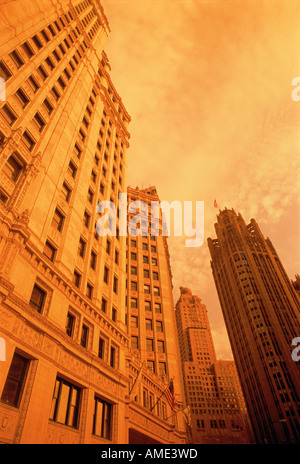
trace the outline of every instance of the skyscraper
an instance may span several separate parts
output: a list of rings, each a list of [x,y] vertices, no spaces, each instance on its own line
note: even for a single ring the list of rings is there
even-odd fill
[[[198,296],[192,294],[191,289],[180,287],[181,294],[176,304],[175,310],[184,383],[187,404],[190,405],[192,442],[201,444],[234,443],[249,443],[251,439],[249,434],[247,413],[241,388],[234,362],[217,360],[208,318],[206,307]]]
[[[162,418],[168,419],[169,423],[179,427],[176,433],[180,435],[185,428],[182,416],[170,408],[165,393],[171,381],[174,387],[175,399],[182,409],[183,403],[182,381],[180,369],[175,317],[172,290],[172,280],[168,249],[167,238],[161,235],[162,229],[161,217],[158,223],[157,236],[151,234],[151,203],[160,201],[155,187],[141,189],[128,187],[128,224],[127,251],[127,267],[126,314],[132,355],[144,365],[144,372],[148,372],[148,381],[144,376],[136,398],[136,403],[140,402],[146,409]]]
[[[264,238],[254,218],[247,226],[241,215],[225,208],[218,216],[218,222],[215,226],[217,239],[207,239],[211,257],[211,265],[232,349],[241,381],[256,440],[259,443],[294,443],[300,440],[299,426],[300,404],[299,400],[300,388],[300,377],[299,366],[293,360],[291,356],[292,349],[291,342],[300,333],[299,298],[269,238]]]
[[[1,51],[0,71],[6,82],[6,101],[0,103],[0,297],[0,337],[5,346],[5,362],[1,359],[0,382],[0,441],[6,443],[128,443],[132,426],[151,441],[184,442],[184,434],[165,417],[149,413],[138,401],[131,409],[130,380],[134,382],[140,370],[140,362],[131,358],[125,317],[126,253],[126,237],[119,234],[119,223],[117,218],[116,236],[98,236],[95,226],[99,219],[97,204],[103,200],[110,200],[118,207],[118,194],[126,191],[126,151],[129,146],[129,115],[111,80],[109,62],[103,48],[110,31],[108,21],[98,0],[52,2],[48,0],[38,2],[18,1],[2,4],[0,41]],[[142,380],[151,383],[151,372],[145,374]],[[163,384],[155,390],[159,396],[163,390]]]

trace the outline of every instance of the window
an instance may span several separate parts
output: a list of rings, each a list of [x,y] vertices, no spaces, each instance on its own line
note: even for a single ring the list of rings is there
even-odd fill
[[[161,304],[159,303],[155,303],[154,308],[155,306],[155,312],[157,313],[161,313]]]
[[[11,71],[8,68],[5,63],[1,60],[0,63],[0,77],[4,78],[5,81],[7,81],[12,75]]]
[[[110,351],[110,366],[114,368],[118,367],[117,366],[117,348],[113,346],[111,346]]]
[[[68,173],[75,179],[77,171],[77,168],[76,167],[72,162],[71,160],[68,167]]]
[[[82,277],[80,273],[78,271],[74,270],[73,281],[74,285],[78,288],[80,288],[81,281],[81,277]]]
[[[146,294],[150,294],[150,286],[145,284],[144,287],[144,293]]]
[[[145,322],[146,326],[146,330],[152,330],[152,320],[150,319],[146,319]]]
[[[55,258],[56,252],[57,251],[55,247],[48,241],[46,241],[43,253],[49,260],[53,262]]]
[[[131,298],[131,302],[130,307],[133,308],[137,308],[137,299],[135,298]]]
[[[152,253],[156,253],[156,246],[151,245],[151,251]]]
[[[114,307],[112,307],[112,317],[111,317],[114,322],[118,321],[117,320],[117,309]]]
[[[90,223],[90,217],[91,217],[89,213],[86,211],[85,210],[83,221],[86,228],[88,228]]]
[[[153,278],[154,280],[158,280],[158,272],[154,271],[153,272]]]
[[[57,89],[56,86],[53,86],[51,90],[52,93],[56,101],[58,101],[59,100],[61,95],[60,94]]]
[[[147,243],[142,243],[142,249],[144,250],[148,250],[148,246]]]
[[[144,255],[143,256],[143,263],[148,264],[149,263],[149,259],[148,256]]]
[[[30,302],[29,301],[30,306],[38,312],[41,313],[44,305],[46,294],[46,292],[39,287],[39,286],[35,284],[31,295]]]
[[[149,270],[148,269],[144,269],[143,272],[144,278],[149,278],[150,277]]]
[[[27,149],[31,152],[33,149],[36,143],[32,136],[31,135],[27,130],[25,130],[22,136],[22,140]]]
[[[89,299],[92,299],[93,295],[93,293],[94,287],[89,283],[87,283],[87,287],[86,294]]]
[[[37,70],[39,74],[43,80],[44,81],[46,80],[48,76],[47,72],[46,72],[44,67],[41,64],[37,69]]]
[[[2,401],[15,407],[19,406],[24,385],[29,361],[25,358],[17,353],[14,353],[10,367],[3,390],[1,397],[1,401]]]
[[[147,338],[146,341],[146,350],[149,351],[153,351],[153,347],[154,347],[153,343],[153,339],[151,339]]]
[[[153,266],[157,266],[157,259],[156,258],[152,258],[151,262],[152,260],[152,264]]]
[[[33,56],[34,56],[34,52],[32,48],[31,47],[28,42],[26,42],[22,44],[22,47],[24,51],[29,59]]]
[[[113,284],[113,292],[116,294],[118,294],[118,279],[115,275],[114,277]]]
[[[137,254],[132,252],[131,253],[131,260],[135,260],[135,262],[137,258]]]
[[[104,270],[104,281],[107,285],[109,281],[109,269],[106,265],[105,267]]]
[[[69,312],[68,312],[67,316],[66,327],[66,332],[68,336],[72,338],[74,334],[75,322],[76,319],[74,315]]]
[[[106,251],[109,255],[111,251],[111,242],[107,237],[106,247]]]
[[[164,353],[165,351],[164,341],[158,340],[157,342],[157,346],[158,352]]]
[[[15,50],[9,54],[11,58],[17,67],[18,69],[22,67],[24,65],[24,61],[20,54]]]
[[[4,117],[10,126],[14,126],[13,125],[17,119],[17,115],[15,113],[8,104],[5,103],[1,110],[2,113]]]
[[[81,338],[81,346],[84,346],[82,347],[87,348],[88,345],[89,329],[84,323],[82,327]]]
[[[131,290],[136,291],[137,291],[137,282],[135,281],[131,281]]]
[[[156,331],[159,332],[163,332],[163,325],[162,321],[156,321]]]
[[[150,360],[147,360],[147,368],[153,371],[154,373],[155,371],[155,365],[154,361]],[[154,404],[155,403],[151,402],[151,398],[152,399],[150,396],[150,410]]]
[[[57,209],[56,208],[52,222],[52,226],[57,230],[60,232],[62,232],[64,221],[65,218],[64,217],[62,213]]]
[[[159,374],[161,375],[165,375],[166,373],[166,363],[164,362],[159,362]]]
[[[136,316],[131,316],[131,327],[134,328],[138,328],[138,317]]]
[[[94,195],[93,191],[90,189],[88,191],[88,197],[87,195],[88,200],[91,204],[93,203]]]
[[[102,312],[106,313],[107,311],[107,300],[103,297],[102,296],[101,308]]]
[[[133,266],[131,266],[131,275],[137,275],[137,267]]]
[[[72,427],[77,428],[78,426],[79,405],[80,399],[80,389],[76,386],[58,377],[56,380],[54,390],[52,401],[50,416],[50,420],[59,423]]]
[[[151,302],[149,301],[145,301],[145,311],[151,311],[152,310],[151,307]]]
[[[138,343],[138,337],[136,336],[131,336],[131,348],[133,349],[137,349],[139,348]]]
[[[160,291],[159,287],[155,287],[153,288],[154,292],[154,295],[159,296],[160,295]]]
[[[34,76],[29,76],[28,81],[30,85],[33,90],[34,93],[36,93],[40,87],[39,83],[38,82]]]
[[[10,156],[5,165],[3,169],[3,171],[9,179],[15,182],[17,181],[22,171],[23,166],[21,164],[17,159],[17,157],[15,154]]]
[[[95,405],[93,423],[93,434],[102,438],[109,440],[111,440],[112,434],[111,428],[112,418],[112,405],[109,403],[95,396]]]
[[[46,124],[45,120],[42,118],[39,112],[37,112],[34,117],[34,121],[37,126],[39,132],[41,133],[43,130]]]
[[[78,253],[80,257],[84,258],[85,254],[86,246],[86,242],[81,238],[80,237],[78,249]]]
[[[41,49],[43,46],[38,36],[36,35],[35,34],[32,38],[32,39],[34,43],[37,48],[37,49]]]
[[[91,255],[90,266],[94,271],[96,268],[97,258],[97,254],[93,251],[91,251]]]
[[[45,59],[45,63],[46,62],[50,69],[51,70],[52,70],[56,67],[55,66],[53,62],[50,57],[48,57]]]
[[[103,360],[104,360],[105,356],[105,340],[101,337],[99,337],[99,342],[98,353],[98,357]]]
[[[29,98],[22,88],[19,88],[15,94],[15,95],[18,99],[22,107],[22,109],[25,109],[28,104],[29,104],[30,100]]]
[[[64,198],[66,202],[70,202],[71,190],[66,183],[63,183],[62,189],[61,191]]]
[[[115,262],[118,266],[119,262],[119,251],[117,250],[115,250]]]

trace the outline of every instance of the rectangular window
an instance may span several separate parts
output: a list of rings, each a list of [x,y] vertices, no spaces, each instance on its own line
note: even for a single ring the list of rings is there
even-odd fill
[[[102,438],[109,440],[111,440],[112,434],[111,428],[112,418],[112,405],[99,398],[95,395],[95,403],[93,423],[93,434]]]
[[[151,306],[151,302],[150,301],[146,301],[144,302],[145,306],[145,311],[150,311],[152,310]]]
[[[34,52],[32,48],[31,47],[28,42],[26,42],[22,44],[22,48],[26,54],[29,59],[33,56],[34,56]]]
[[[16,183],[22,171],[23,167],[19,161],[18,162],[17,157],[14,153],[14,155],[11,155],[5,164],[3,168],[3,173],[12,181]]]
[[[104,339],[100,337],[99,339],[98,356],[100,359],[104,360],[105,356],[105,341]]]
[[[19,406],[23,389],[25,382],[27,370],[29,362],[27,359],[17,353],[14,353],[8,374],[6,380],[2,393],[0,400],[15,407]]]
[[[83,259],[85,255],[86,246],[86,243],[81,237],[79,241],[78,251],[79,257],[80,255]]]
[[[56,380],[54,390],[52,401],[50,416],[50,420],[59,423],[75,428],[78,428],[78,423],[80,396],[81,391],[78,387],[65,380],[58,377]]]
[[[46,98],[43,103],[49,116],[51,115],[54,109],[52,105],[48,99]]]
[[[161,313],[161,304],[159,303],[155,303],[154,307],[155,305],[155,312],[157,313]]]
[[[55,257],[57,249],[48,241],[46,241],[43,253],[50,261],[54,262]]]
[[[136,336],[131,336],[131,348],[133,349],[137,349],[139,348],[138,343],[138,337]]]
[[[131,275],[137,275],[137,267],[133,266],[131,266]]]
[[[131,298],[131,303],[130,307],[133,308],[137,308],[137,299],[135,298]]]
[[[38,36],[36,35],[35,34],[32,38],[33,41],[38,50],[42,48],[43,46]]]
[[[102,296],[101,308],[102,312],[106,313],[107,311],[107,300],[103,297]]]
[[[36,144],[35,140],[33,138],[27,130],[25,130],[22,136],[22,140],[27,149],[31,152]]]
[[[53,217],[52,224],[51,224],[57,231],[62,232],[64,221],[65,217],[64,216],[58,209],[56,209]]]
[[[107,285],[109,281],[109,269],[106,265],[105,267],[104,270],[104,281]]]
[[[112,346],[111,345],[110,352],[110,366],[114,368],[117,368],[117,353],[118,351],[116,347]]]
[[[71,190],[66,183],[63,183],[62,189],[61,191],[63,196],[65,200],[65,201],[69,203],[71,195]]]
[[[144,269],[143,272],[144,278],[149,278],[150,277],[149,270],[148,269]]]
[[[75,270],[74,269],[73,281],[74,285],[78,288],[80,288],[81,282],[81,277],[82,277],[80,273]]]
[[[83,221],[86,228],[88,228],[90,224],[90,218],[91,218],[90,214],[86,211],[85,210]]]
[[[68,171],[71,176],[75,179],[77,171],[77,168],[76,167],[72,162],[71,160],[68,167]]]
[[[39,91],[40,86],[38,82],[35,77],[31,76],[29,76],[28,81],[34,93],[37,93],[38,89]]]
[[[97,254],[93,251],[91,251],[90,267],[94,270],[96,269],[97,258]]]
[[[66,332],[68,336],[72,338],[74,334],[75,322],[76,319],[74,315],[69,312],[68,312],[67,316],[66,325]]]
[[[137,282],[135,281],[131,281],[131,290],[136,291],[137,291]]]
[[[116,294],[118,294],[118,279],[115,275],[114,277],[113,286],[113,292]]]
[[[148,285],[144,285],[144,293],[146,294],[150,294],[150,286]]]
[[[9,54],[9,55],[15,64],[18,69],[22,67],[24,65],[24,61],[20,54],[15,50]]]
[[[39,132],[41,133],[45,127],[46,126],[46,122],[45,121],[41,116],[39,112],[37,112],[34,117],[34,121],[37,126]]]
[[[89,283],[87,283],[87,285],[86,294],[89,299],[92,299],[93,295],[94,287]]]
[[[48,75],[45,69],[41,64],[37,69],[37,70],[43,81],[45,81],[48,77]]]
[[[15,94],[15,95],[19,101],[22,107],[22,109],[25,109],[28,104],[29,104],[30,100],[29,98],[22,88],[19,88]]]
[[[151,339],[147,338],[146,341],[146,350],[149,351],[153,351],[153,347],[154,347],[153,343],[153,339]]]
[[[33,289],[30,300],[29,305],[38,312],[41,313],[44,305],[46,296],[46,292],[39,287],[39,286],[35,284],[33,288]]]
[[[15,122],[17,120],[17,116],[15,113],[8,104],[5,103],[1,109],[1,111],[4,117],[10,126],[12,126]]]
[[[152,330],[152,320],[150,319],[146,319],[145,322],[146,326],[146,330]]]
[[[131,327],[134,328],[138,328],[138,317],[136,316],[131,316]]]
[[[159,296],[160,295],[160,291],[159,287],[155,287],[153,288],[154,292],[154,295]]]
[[[87,348],[88,344],[89,333],[89,329],[84,323],[82,327],[81,338],[81,346],[84,346],[82,347]]]
[[[163,332],[163,325],[162,321],[156,321],[156,331],[159,332]]]
[[[11,71],[10,71],[5,63],[1,60],[0,63],[0,77],[4,78],[5,81],[7,81],[12,75]]]
[[[158,340],[157,342],[157,346],[158,352],[164,353],[165,351],[164,341]]]

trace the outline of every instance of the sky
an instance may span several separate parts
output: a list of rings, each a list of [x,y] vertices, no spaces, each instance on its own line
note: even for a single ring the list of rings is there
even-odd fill
[[[174,288],[174,303],[180,296],[179,286],[191,288],[193,294],[198,295],[206,306],[218,359],[233,359],[211,270],[207,239],[216,237],[214,229],[218,212],[214,205],[216,199],[219,208],[232,208],[243,215],[247,224],[255,217],[265,237],[270,238],[290,278],[300,273],[300,221],[299,217],[300,157],[300,102],[292,99],[292,80],[300,74],[300,0],[206,0],[100,0],[112,31],[104,47],[110,62],[112,80],[132,120],[129,127],[131,138],[128,153],[128,184],[133,187],[145,188],[154,184],[162,201],[204,201],[204,244],[198,248],[185,247],[185,237],[168,237]]]

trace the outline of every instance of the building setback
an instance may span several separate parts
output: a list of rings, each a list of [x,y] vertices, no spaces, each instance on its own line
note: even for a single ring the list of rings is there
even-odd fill
[[[6,102],[1,102],[0,117],[0,337],[5,346],[5,362],[1,361],[0,380],[0,441],[4,443],[127,443],[142,436],[146,442],[181,443],[185,441],[184,431],[165,418],[172,414],[168,405],[165,416],[151,413],[138,402],[134,402],[129,394],[142,364],[131,355],[126,321],[126,237],[118,235],[119,223],[117,219],[116,236],[98,236],[95,226],[98,220],[97,204],[103,200],[110,200],[118,207],[118,194],[126,191],[126,151],[129,146],[128,126],[130,118],[111,80],[109,62],[103,48],[110,29],[101,4],[96,0],[54,2],[47,0],[36,2],[18,0],[2,6],[0,75],[6,80]],[[146,368],[143,381],[158,383],[156,394],[160,394],[165,383]],[[129,432],[135,423],[135,437]]]
[[[191,419],[191,441],[196,444],[249,443],[251,439],[246,408],[234,361],[217,361],[206,308],[198,296],[193,295],[190,289],[181,287],[181,293],[176,305],[175,311],[184,384],[187,403],[190,407]]]
[[[292,340],[300,334],[299,299],[269,238],[265,239],[253,218],[247,226],[241,215],[225,208],[218,216],[218,222],[215,226],[217,239],[208,239],[213,274],[233,352],[240,378],[256,441],[260,443],[298,443],[300,439],[299,429],[300,409],[299,397],[300,391],[300,376],[299,367],[292,357]]]

